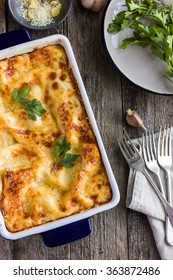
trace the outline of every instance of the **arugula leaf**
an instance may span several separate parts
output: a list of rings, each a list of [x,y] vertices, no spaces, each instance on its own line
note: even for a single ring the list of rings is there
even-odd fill
[[[37,120],[36,115],[40,117],[47,111],[43,108],[41,102],[36,99],[31,100],[26,98],[29,94],[30,90],[30,87],[28,86],[23,86],[20,92],[18,88],[14,88],[11,94],[15,102],[20,103],[28,112],[28,118],[33,120],[35,121]]]
[[[56,160],[55,158],[55,164],[53,168],[53,172],[59,165],[69,168],[70,168],[74,166],[74,163],[79,156],[80,155],[74,154],[66,154],[71,148],[71,146],[69,142],[67,142],[66,136],[63,136],[56,142],[54,148]]]

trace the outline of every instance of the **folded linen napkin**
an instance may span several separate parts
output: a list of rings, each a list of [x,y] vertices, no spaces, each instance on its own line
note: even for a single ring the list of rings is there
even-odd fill
[[[146,215],[151,226],[155,241],[158,251],[162,260],[173,260],[173,246],[169,245],[166,241],[165,234],[165,212],[163,207],[157,195],[150,184],[146,178],[144,174],[131,168],[129,175],[127,191],[126,206],[131,209],[142,213]],[[135,139],[132,143],[141,143],[141,139]],[[171,174],[172,178],[171,179],[173,183],[173,174]],[[163,180],[164,182],[164,175],[162,174]],[[166,182],[164,183],[165,187],[166,187]]]

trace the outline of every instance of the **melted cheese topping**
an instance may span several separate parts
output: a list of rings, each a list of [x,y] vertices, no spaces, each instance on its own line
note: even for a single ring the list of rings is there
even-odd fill
[[[86,115],[77,84],[75,80],[64,49],[59,45],[52,45],[41,49],[37,49],[30,53],[24,54],[0,61],[0,172],[1,184],[0,191],[1,197],[0,204],[0,208],[4,217],[6,226],[9,231],[15,232],[65,217],[77,213],[81,212],[108,202],[112,196],[111,190],[96,141]],[[18,103],[14,103],[11,93],[14,88],[21,89],[23,85],[30,85],[30,91],[29,98],[34,98],[38,99],[46,110],[46,112],[41,118],[37,116],[37,121],[28,119],[26,110]],[[57,168],[55,172],[52,172],[55,161],[54,145],[61,136],[66,136],[67,140],[71,145],[71,152],[79,155],[73,168],[68,168],[61,166]]]

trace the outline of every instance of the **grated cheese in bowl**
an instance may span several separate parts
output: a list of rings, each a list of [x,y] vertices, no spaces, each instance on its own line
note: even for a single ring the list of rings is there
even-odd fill
[[[31,25],[40,27],[50,25],[48,24],[54,23],[54,17],[58,16],[60,12],[61,8],[61,4],[60,4],[59,0],[53,0],[55,1],[49,0],[50,1],[42,0],[19,0],[20,2],[20,12],[23,18],[24,18],[31,22]]]

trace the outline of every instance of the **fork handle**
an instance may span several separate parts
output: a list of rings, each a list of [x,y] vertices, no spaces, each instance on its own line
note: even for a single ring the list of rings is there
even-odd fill
[[[164,198],[166,199],[165,190],[164,190],[162,182],[161,177],[159,173],[159,172],[156,174],[155,174],[157,178],[158,183],[160,188],[160,190]],[[168,200],[168,202],[169,202],[169,201]]]
[[[166,215],[165,226],[166,241],[169,245],[173,246],[173,226],[172,226],[168,215]],[[167,175],[167,185],[168,201],[172,207],[171,200],[169,199],[171,196],[171,188],[170,190],[171,184],[171,180],[170,173],[168,174]],[[164,188],[163,190],[163,186],[161,178],[159,172],[157,175],[156,173],[158,180],[158,181],[160,188],[162,194],[164,198],[166,198]],[[168,171],[166,172],[168,173]]]
[[[166,225],[165,229],[166,233],[166,240],[169,245],[173,246],[173,226],[171,224],[170,219],[167,215],[166,218],[166,222],[165,220]]]
[[[166,222],[165,220],[166,225],[165,226],[166,236],[166,240],[169,245],[173,246],[173,227],[170,222],[170,220],[168,216],[166,216]],[[171,191],[171,175],[169,170],[166,170],[167,182],[167,197],[168,201],[172,207],[172,203],[171,196],[172,196]]]
[[[155,191],[163,205],[166,212],[169,217],[172,227],[173,225],[173,208],[171,206],[163,196],[161,192],[159,190],[157,186],[153,180],[150,175],[145,168],[142,172],[146,177]]]
[[[167,197],[168,201],[172,207],[172,200],[171,185],[171,175],[169,170],[166,171],[167,179]]]

